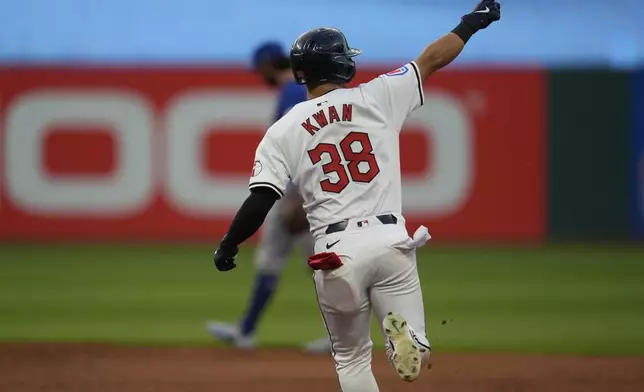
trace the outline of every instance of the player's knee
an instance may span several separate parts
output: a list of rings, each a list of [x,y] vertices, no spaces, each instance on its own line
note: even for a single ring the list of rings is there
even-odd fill
[[[334,357],[336,364],[336,368],[338,372],[342,372],[349,375],[354,375],[371,369],[371,359],[372,345],[370,344],[361,347],[357,349],[353,349],[344,351],[336,351]]]
[[[268,276],[272,276],[276,277],[280,276],[281,272],[281,268],[277,266],[271,265],[262,265],[258,264],[256,267],[256,271],[257,275]]]
[[[258,273],[262,274],[266,274],[279,275],[283,269],[285,262],[282,261],[281,258],[270,254],[266,252],[261,252],[261,250],[255,262],[255,268]]]

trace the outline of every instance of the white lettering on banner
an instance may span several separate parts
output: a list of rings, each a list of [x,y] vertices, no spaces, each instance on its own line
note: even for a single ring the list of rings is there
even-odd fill
[[[253,93],[249,94],[234,92],[220,91],[216,92],[187,92],[171,103],[166,122],[167,132],[167,152],[168,174],[167,192],[176,207],[188,213],[203,214],[228,214],[239,207],[248,194],[248,177],[218,175],[207,173],[204,169],[201,144],[208,131],[217,131],[219,126],[228,131],[234,130],[236,126],[256,126],[261,130],[266,130],[272,109],[274,96],[270,94]],[[218,146],[222,155],[229,156],[226,146]],[[248,162],[249,174],[252,168],[252,162]]]
[[[26,93],[14,101],[7,110],[5,137],[5,172],[7,196],[17,205],[31,213],[45,215],[120,217],[138,212],[148,204],[153,194],[152,155],[152,138],[153,112],[145,101],[132,93],[112,91],[37,90]],[[43,147],[46,135],[51,127],[67,125],[82,130],[82,125],[100,125],[113,134],[117,145],[116,170],[106,178],[57,178],[46,173],[43,163]]]
[[[148,206],[157,191],[162,190],[174,208],[191,215],[228,215],[236,210],[248,193],[246,176],[209,173],[204,164],[202,143],[208,132],[246,130],[250,127],[266,128],[274,107],[274,96],[268,93],[219,90],[186,91],[169,103],[162,122],[155,123],[151,106],[140,96],[124,90],[65,90],[33,90],[16,98],[6,110],[5,148],[5,192],[15,205],[32,214],[64,216],[92,216],[121,217],[139,212]],[[445,92],[427,92],[425,105],[411,114],[406,124],[427,132],[429,156],[433,163],[433,170],[421,177],[403,178],[403,204],[405,213],[442,216],[455,212],[468,200],[473,184],[473,129],[468,112],[458,99]],[[43,145],[47,132],[52,126],[79,125],[101,125],[114,134],[117,144],[116,170],[111,176],[96,178],[57,178],[46,173],[43,166]],[[230,155],[225,146],[218,146],[225,155]],[[153,130],[156,124],[162,125],[165,129]],[[252,168],[252,162],[248,162],[248,176]]]
[[[470,194],[473,180],[472,165],[472,127],[467,110],[459,101],[446,93],[434,91],[425,95],[425,102],[423,106],[412,113],[405,125],[421,127],[428,135],[428,140],[433,148],[428,154],[433,160],[433,170],[421,178],[413,179],[403,179],[403,208],[406,213],[428,213],[435,217],[445,216],[455,212],[466,202]]]

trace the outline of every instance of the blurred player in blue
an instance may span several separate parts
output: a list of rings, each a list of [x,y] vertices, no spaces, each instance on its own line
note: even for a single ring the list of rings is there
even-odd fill
[[[255,261],[257,272],[253,290],[245,312],[238,324],[215,321],[208,322],[207,327],[212,337],[244,349],[253,349],[256,345],[254,337],[261,317],[275,292],[282,271],[296,243],[300,242],[303,260],[313,253],[313,241],[302,205],[302,200],[292,187],[271,211],[264,222],[261,239]],[[277,121],[295,105],[307,99],[306,86],[295,83],[289,59],[279,43],[267,42],[256,48],[253,57],[253,66],[255,71],[260,74],[268,85],[279,90],[279,97],[273,121]],[[324,354],[332,352],[328,337],[324,337],[304,346],[306,352]]]

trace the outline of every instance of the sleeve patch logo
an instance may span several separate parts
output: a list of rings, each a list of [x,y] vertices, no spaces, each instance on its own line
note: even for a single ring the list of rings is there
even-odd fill
[[[394,70],[387,73],[386,72],[386,76],[399,76],[404,75],[409,72],[409,68],[408,66],[404,66]]]
[[[254,162],[252,173],[252,177],[254,177],[260,174],[263,168],[263,167],[260,161],[258,160]]]

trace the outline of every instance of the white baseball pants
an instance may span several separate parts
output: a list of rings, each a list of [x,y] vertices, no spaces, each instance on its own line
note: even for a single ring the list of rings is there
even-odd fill
[[[375,216],[351,220],[344,231],[316,237],[315,253],[334,252],[342,259],[343,266],[333,271],[314,271],[314,278],[319,305],[332,343],[333,356],[342,392],[375,392],[379,390],[371,369],[371,358],[372,341],[370,335],[372,309],[380,323],[389,312],[401,314],[415,333],[418,345],[429,349],[429,343],[425,335],[425,319],[422,294],[416,264],[415,247],[422,244],[409,245],[412,241],[405,228],[402,217],[394,224],[382,224]],[[327,246],[339,240],[336,244],[327,250]]]

